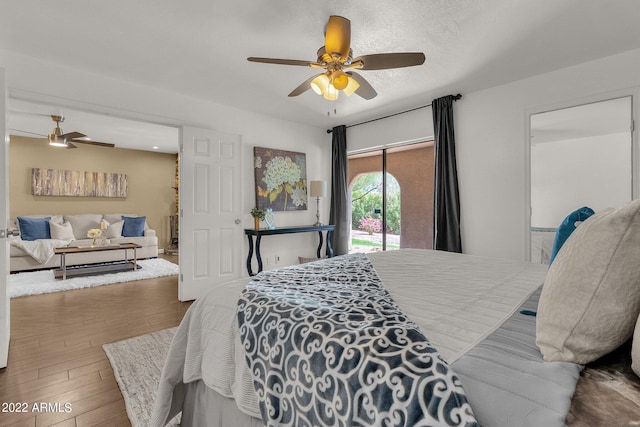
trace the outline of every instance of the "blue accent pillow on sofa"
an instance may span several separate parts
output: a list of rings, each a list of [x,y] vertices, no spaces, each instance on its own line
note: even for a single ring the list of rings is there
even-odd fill
[[[560,249],[565,242],[576,228],[575,223],[577,221],[584,221],[594,214],[594,211],[590,208],[585,206],[569,214],[558,227],[551,252],[549,265],[551,265]]]
[[[51,239],[49,222],[51,217],[38,218],[18,217],[19,229],[20,229],[21,239],[27,241],[33,241],[39,239]]]
[[[134,217],[120,216],[124,223],[122,230],[122,237],[140,237],[144,235],[144,228],[146,220],[146,216]]]

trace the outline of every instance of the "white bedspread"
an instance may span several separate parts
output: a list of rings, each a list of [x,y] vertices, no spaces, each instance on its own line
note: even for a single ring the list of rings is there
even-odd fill
[[[385,286],[402,310],[416,323],[450,364],[498,327],[526,299],[543,283],[547,266],[535,264],[424,250],[403,250],[368,255]],[[185,394],[181,384],[201,379],[211,388],[224,396],[234,398],[240,410],[260,419],[256,395],[238,337],[236,307],[239,294],[249,279],[245,278],[217,286],[195,302],[186,314],[174,338],[161,379],[154,409],[152,425],[162,425],[170,413],[175,413]]]
[[[43,264],[49,261],[53,257],[55,248],[68,246],[71,240],[47,239],[41,239],[32,241],[28,241],[17,238],[15,239],[10,239],[10,244],[22,250],[39,263]]]

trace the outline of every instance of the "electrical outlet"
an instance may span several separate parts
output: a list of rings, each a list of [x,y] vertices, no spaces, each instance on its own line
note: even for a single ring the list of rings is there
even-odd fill
[[[279,255],[274,255],[274,258],[275,264],[279,264],[280,260],[280,259]]]
[[[271,260],[269,256],[268,256],[264,258],[264,262],[267,266],[271,265]]]

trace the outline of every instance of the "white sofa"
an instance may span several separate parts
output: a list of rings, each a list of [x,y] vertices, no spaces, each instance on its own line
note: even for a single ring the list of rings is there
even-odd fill
[[[87,238],[87,233],[89,229],[99,228],[103,220],[110,225],[119,223],[122,216],[133,217],[140,216],[133,214],[80,214],[76,215],[25,215],[25,217],[36,218],[51,217],[51,221],[60,224],[70,225],[73,232],[74,239],[67,246],[80,246],[91,245],[92,240]],[[60,255],[54,255],[47,261],[43,263],[39,262],[21,248],[19,242],[11,242],[14,239],[22,240],[19,235],[14,235],[10,238],[10,272],[30,270],[56,268],[60,266]],[[137,237],[119,237],[117,231],[111,232],[107,242],[112,243],[136,243],[141,246],[136,253],[138,259],[155,258],[158,254],[158,242],[155,230],[149,228],[145,220],[143,236]],[[125,256],[124,249],[115,251],[102,251],[74,254],[66,257],[66,264],[70,266],[123,260]],[[18,234],[19,228],[18,218],[9,223],[8,232]],[[129,259],[133,254],[129,249]],[[113,230],[118,230],[116,225]]]

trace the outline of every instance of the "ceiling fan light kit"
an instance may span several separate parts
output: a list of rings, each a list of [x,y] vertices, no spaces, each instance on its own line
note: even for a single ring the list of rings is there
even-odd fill
[[[68,145],[67,140],[56,135],[49,135],[48,137],[49,145],[56,147],[67,147]]]
[[[421,65],[426,60],[423,52],[389,53],[365,55],[354,58],[350,46],[351,29],[349,20],[343,17],[331,15],[327,24],[325,34],[325,45],[318,49],[316,61],[310,61],[252,57],[246,58],[251,62],[256,62],[285,65],[305,66],[327,70],[325,72],[309,78],[290,93],[289,97],[297,96],[309,89],[328,100],[333,101],[337,99],[341,90],[349,97],[354,93],[368,100],[374,98],[378,94],[364,77],[354,72],[345,72],[344,69],[372,70],[380,70]]]

